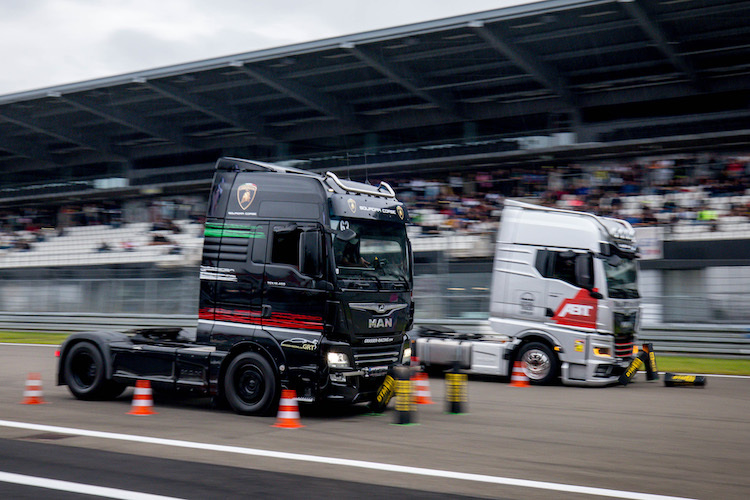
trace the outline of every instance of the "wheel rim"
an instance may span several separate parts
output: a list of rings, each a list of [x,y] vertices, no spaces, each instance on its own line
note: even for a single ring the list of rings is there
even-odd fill
[[[524,353],[522,359],[525,363],[525,368],[524,370],[528,378],[532,380],[540,380],[545,378],[550,373],[551,365],[551,360],[547,354],[540,350],[532,349]]]
[[[76,384],[78,386],[82,388],[87,388],[91,387],[96,379],[97,373],[97,367],[94,359],[89,352],[80,352],[75,355],[71,361],[71,373]]]
[[[248,404],[253,404],[262,398],[265,390],[264,378],[261,372],[255,367],[251,365],[244,367],[239,371],[235,380],[235,385],[238,397],[244,402]]]

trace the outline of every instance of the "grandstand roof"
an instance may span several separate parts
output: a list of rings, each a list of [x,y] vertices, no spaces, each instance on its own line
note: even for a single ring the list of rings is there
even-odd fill
[[[738,0],[551,0],[513,7],[339,37],[0,96],[0,166],[4,186],[100,177],[128,177],[130,186],[209,180],[205,173],[218,156],[227,155],[274,161],[296,159],[309,161],[305,168],[355,171],[363,167],[391,174],[405,169],[494,165],[523,161],[566,161],[614,154],[683,151],[695,148],[747,147],[750,140],[750,1]],[[24,193],[5,190],[0,199],[22,198]]]

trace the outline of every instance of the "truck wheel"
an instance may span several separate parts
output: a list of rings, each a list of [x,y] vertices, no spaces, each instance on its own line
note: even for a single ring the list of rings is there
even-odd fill
[[[275,373],[268,361],[259,354],[252,352],[245,352],[233,359],[227,369],[224,380],[224,393],[229,404],[236,413],[247,415],[262,415],[270,413],[275,405],[278,393]]]
[[[73,346],[65,357],[63,373],[65,382],[71,392],[77,399],[90,400],[113,399],[121,394],[125,388],[125,386],[106,379],[104,359],[96,346],[89,342],[81,342]]]
[[[519,360],[525,363],[525,373],[532,384],[539,385],[548,385],[557,379],[559,370],[559,361],[557,357],[547,345],[537,342],[531,342],[523,346],[519,355]]]

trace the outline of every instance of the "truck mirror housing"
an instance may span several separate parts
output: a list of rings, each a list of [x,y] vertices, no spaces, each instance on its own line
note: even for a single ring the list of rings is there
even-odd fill
[[[575,258],[575,268],[576,280],[583,289],[592,290],[594,285],[593,274],[593,261],[590,254],[577,254]]]
[[[357,237],[357,234],[354,230],[350,229],[346,229],[336,234],[336,239],[342,241],[349,242],[353,240]]]
[[[320,231],[303,231],[300,235],[300,263],[299,267],[301,272],[305,275],[318,278],[322,276],[322,240]]]

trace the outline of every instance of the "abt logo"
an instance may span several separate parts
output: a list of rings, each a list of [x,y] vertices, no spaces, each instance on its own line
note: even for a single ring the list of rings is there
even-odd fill
[[[590,317],[591,311],[595,307],[590,305],[575,304],[571,303],[566,303],[559,315],[560,319],[569,315],[582,316]]]
[[[566,299],[562,302],[552,318],[557,324],[576,327],[592,328],[596,329],[597,309],[597,300],[592,298],[586,290],[580,290],[574,298],[570,299]]]

